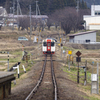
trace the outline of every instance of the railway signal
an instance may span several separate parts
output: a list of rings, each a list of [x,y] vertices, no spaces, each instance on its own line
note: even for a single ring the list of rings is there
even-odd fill
[[[81,55],[81,52],[79,50],[76,54],[78,57],[77,56],[76,58],[76,62],[78,62],[78,66],[77,79],[77,83],[79,83],[79,62],[81,61],[81,57],[79,57]]]
[[[61,44],[61,48],[63,46],[62,42]]]

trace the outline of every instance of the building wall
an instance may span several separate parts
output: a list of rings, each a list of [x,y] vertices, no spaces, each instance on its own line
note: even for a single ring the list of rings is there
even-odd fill
[[[96,30],[94,29],[99,30],[100,30],[100,25],[89,25],[89,29],[92,30]]]
[[[91,15],[85,15],[83,16],[83,20],[87,21],[86,22],[86,29],[89,30],[100,30],[100,26],[99,28],[100,24],[100,5],[91,5]],[[84,26],[85,26],[85,25],[84,24]]]
[[[82,43],[80,44],[84,43],[82,44],[86,43],[86,40],[90,40],[90,42],[96,42],[96,32],[87,34],[79,35],[78,35],[74,37],[74,43]]]
[[[100,25],[100,16],[83,16],[83,20],[87,21],[86,22],[86,29],[93,30],[100,30],[100,26],[99,28],[97,25]],[[91,26],[92,24],[92,28]],[[95,27],[96,25],[97,27]],[[91,27],[91,28],[90,29],[90,27]]]
[[[97,12],[99,16],[100,14],[99,15],[100,11],[100,5],[91,5],[91,16],[95,16],[96,11]]]

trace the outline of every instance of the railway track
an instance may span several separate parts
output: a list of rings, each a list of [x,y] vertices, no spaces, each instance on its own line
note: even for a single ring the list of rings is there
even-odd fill
[[[39,79],[36,85],[26,98],[25,100],[57,100],[57,85],[54,72],[53,64],[52,55],[48,55],[48,57],[46,54],[45,58],[41,74]]]

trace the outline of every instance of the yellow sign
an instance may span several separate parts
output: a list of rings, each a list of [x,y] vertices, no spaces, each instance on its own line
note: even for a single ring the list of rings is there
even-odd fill
[[[62,40],[60,37],[60,44]]]
[[[57,45],[60,46],[60,44]]]
[[[38,39],[37,37],[37,41],[38,43]]]
[[[68,54],[72,54],[72,51],[68,51]]]

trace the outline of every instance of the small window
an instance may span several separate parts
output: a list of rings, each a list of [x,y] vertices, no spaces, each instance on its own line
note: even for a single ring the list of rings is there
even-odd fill
[[[48,46],[50,46],[50,43],[48,43]]]
[[[51,46],[54,46],[54,42],[51,42]]]
[[[45,42],[44,41],[43,46],[47,46],[47,43]]]
[[[95,15],[98,15],[97,11],[96,13],[95,11]]]
[[[100,12],[97,14],[100,15]]]
[[[90,40],[86,40],[86,42],[90,42]]]

